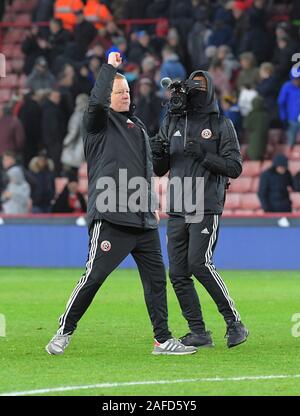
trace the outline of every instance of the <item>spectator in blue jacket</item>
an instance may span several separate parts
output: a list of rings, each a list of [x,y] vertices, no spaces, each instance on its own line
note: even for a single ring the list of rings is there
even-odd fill
[[[291,80],[284,83],[279,93],[278,102],[281,120],[284,124],[287,129],[288,144],[291,148],[296,144],[297,135],[300,131],[300,72],[297,77],[291,70],[290,75]]]
[[[289,196],[289,187],[293,190],[293,179],[288,167],[288,160],[286,156],[281,154],[279,154],[274,157],[272,167],[268,169],[261,174],[258,194],[262,207],[265,212],[292,212],[292,205]]]
[[[165,46],[162,51],[162,54],[163,62],[161,66],[160,75],[161,78],[168,77],[172,79],[172,80],[177,79],[184,80],[186,77],[186,71],[184,67],[180,61],[177,54],[173,51],[173,49],[168,46]]]

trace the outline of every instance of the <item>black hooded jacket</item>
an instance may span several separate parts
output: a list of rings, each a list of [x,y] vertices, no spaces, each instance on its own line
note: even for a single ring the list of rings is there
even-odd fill
[[[151,187],[151,179],[153,171],[149,141],[142,122],[132,114],[116,112],[110,108],[110,100],[113,82],[117,71],[112,65],[103,64],[91,93],[87,109],[84,114],[83,121],[84,133],[83,137],[85,156],[87,161],[88,175],[88,205],[87,220],[89,227],[95,219],[103,219],[116,224],[146,229],[157,228],[157,222],[154,214],[151,210],[151,192],[148,191]],[[129,188],[127,201],[119,199],[120,181],[119,169],[127,169],[127,182],[136,177],[146,178],[148,188],[144,198],[148,198],[147,209],[136,212],[127,209],[127,202],[135,190]],[[104,177],[108,177],[114,180],[116,188],[116,212],[104,210],[100,211],[96,200],[105,189],[101,189],[97,181]]]
[[[219,115],[219,110],[215,95],[215,89],[210,75],[205,71],[194,71],[188,79],[192,79],[197,75],[205,76],[207,83],[207,94],[205,104],[201,106],[194,105],[188,109],[187,114],[178,117],[175,126],[170,127],[172,115],[168,113],[159,132],[158,137],[165,142],[169,142],[169,153],[162,158],[154,158],[153,164],[155,175],[162,176],[169,172],[169,178],[178,177],[182,179],[186,177],[192,177],[194,182],[197,177],[204,177],[204,214],[222,214],[225,200],[225,193],[228,177],[236,178],[242,173],[242,159],[236,133],[232,123],[229,119]],[[202,162],[198,160],[185,156],[184,151],[187,139],[200,140],[206,156]],[[182,213],[174,211],[174,198],[171,192],[169,214],[182,216],[187,214],[183,209]],[[212,119],[216,119],[219,125],[216,134],[212,126]]]

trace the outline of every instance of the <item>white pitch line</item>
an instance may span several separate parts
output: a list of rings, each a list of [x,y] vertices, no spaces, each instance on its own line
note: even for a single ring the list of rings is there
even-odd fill
[[[145,385],[168,384],[186,383],[197,382],[216,382],[239,381],[251,381],[262,380],[285,379],[293,379],[300,378],[300,374],[293,375],[280,375],[258,376],[229,377],[227,378],[218,377],[210,378],[200,378],[186,379],[168,380],[146,381],[127,382],[94,384],[90,385],[70,386],[35,390],[31,390],[15,392],[4,393],[0,394],[0,396],[22,396],[57,392],[72,391],[76,390],[110,388],[119,387],[134,386]]]

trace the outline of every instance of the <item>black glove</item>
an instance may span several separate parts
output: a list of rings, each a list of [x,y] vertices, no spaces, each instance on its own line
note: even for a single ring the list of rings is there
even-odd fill
[[[158,158],[163,158],[166,152],[166,147],[164,142],[156,136],[151,139],[150,140],[150,146],[152,151],[153,157]]]
[[[204,149],[199,140],[197,140],[187,139],[186,145],[184,151],[185,156],[188,157],[196,159],[200,162],[202,162],[204,160],[206,153],[205,149]]]

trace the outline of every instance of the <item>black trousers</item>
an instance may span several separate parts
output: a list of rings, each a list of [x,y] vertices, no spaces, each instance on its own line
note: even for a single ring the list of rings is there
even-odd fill
[[[168,243],[168,251],[170,266],[170,279],[179,302],[183,315],[187,321],[191,331],[196,333],[205,329],[205,325],[199,299],[191,276],[194,275],[199,282],[204,286],[216,304],[220,313],[222,314],[226,322],[233,321],[239,321],[240,317],[229,294],[225,284],[212,262],[213,253],[217,243],[219,226],[219,215],[205,215],[202,223],[185,223],[184,217],[170,217],[168,221],[167,233]]]
[[[158,229],[142,230],[132,227],[126,227],[112,224],[105,221],[95,221],[90,230],[89,253],[86,270],[74,290],[67,304],[65,313],[60,317],[60,325],[58,333],[62,334],[71,333],[76,329],[78,322],[91,303],[98,290],[108,276],[122,261],[130,252],[134,258],[141,277],[147,309],[153,326],[154,336],[159,342],[163,342],[172,337],[168,327],[168,320],[165,270],[162,258]]]

